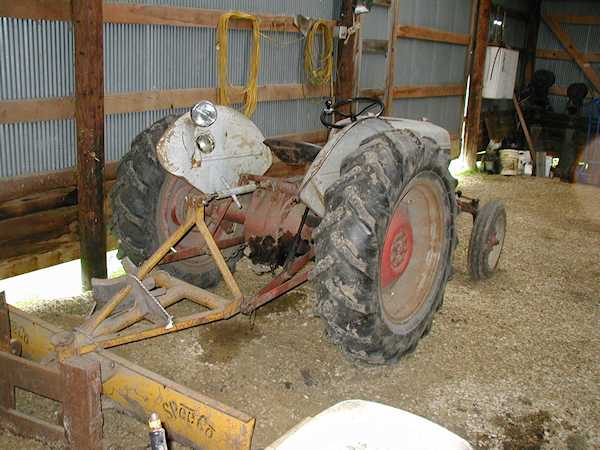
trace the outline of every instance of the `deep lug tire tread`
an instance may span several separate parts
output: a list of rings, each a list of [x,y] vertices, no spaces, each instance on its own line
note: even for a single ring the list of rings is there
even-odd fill
[[[446,283],[451,271],[451,259],[456,240],[454,225],[456,206],[454,195],[455,181],[448,172],[448,157],[431,140],[419,138],[409,130],[398,130],[377,135],[363,142],[357,150],[346,157],[342,164],[340,177],[325,193],[326,215],[314,233],[317,267],[315,274],[318,301],[317,310],[325,321],[327,335],[352,359],[372,364],[394,363],[404,354],[414,351],[420,338],[429,332],[434,314],[442,302]],[[404,188],[413,177],[424,171],[432,171],[440,177],[447,193],[451,219],[446,231],[449,244],[441,266],[443,272],[439,289],[424,319],[406,335],[394,334],[384,323],[378,298],[379,250],[383,244],[391,211]]]

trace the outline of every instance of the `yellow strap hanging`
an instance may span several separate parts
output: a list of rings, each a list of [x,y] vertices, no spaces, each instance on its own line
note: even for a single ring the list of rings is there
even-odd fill
[[[229,96],[232,88],[229,82],[228,57],[228,41],[229,19],[238,19],[247,20],[252,23],[253,41],[253,46],[248,75],[248,79],[247,84],[244,90],[244,99],[245,101],[244,114],[249,117],[253,114],[256,108],[258,97],[258,72],[260,60],[260,28],[259,19],[255,16],[246,13],[238,12],[229,12],[223,14],[219,19],[217,31],[218,39],[218,81],[217,100],[219,104],[226,105],[230,105],[230,100]]]
[[[304,67],[308,83],[315,86],[320,86],[328,84],[332,78],[333,62],[333,33],[331,28],[325,20],[316,20],[309,29],[307,34],[304,51]],[[314,45],[314,35],[318,32],[322,32],[323,48],[323,53],[319,61],[321,65],[315,68],[313,51]]]

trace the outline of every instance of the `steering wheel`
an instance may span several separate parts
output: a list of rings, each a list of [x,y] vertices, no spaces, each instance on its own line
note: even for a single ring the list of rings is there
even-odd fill
[[[375,113],[375,117],[380,117],[383,112],[384,108],[383,102],[377,98],[367,97],[356,97],[348,99],[340,100],[333,104],[331,100],[326,100],[324,108],[320,116],[320,120],[323,125],[328,128],[342,129],[347,125],[334,124],[334,113],[345,118],[349,118],[352,122],[356,122],[359,117],[360,116],[372,109],[377,108],[377,112]],[[361,109],[357,114],[339,111],[341,107],[349,105],[351,106],[351,111],[354,104],[360,102],[367,102],[367,105]]]

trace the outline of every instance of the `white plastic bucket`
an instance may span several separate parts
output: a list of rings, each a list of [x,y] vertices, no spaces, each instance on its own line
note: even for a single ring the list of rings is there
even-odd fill
[[[522,164],[518,150],[507,149],[499,150],[501,164],[502,168],[501,175],[513,176],[518,175],[521,169]]]

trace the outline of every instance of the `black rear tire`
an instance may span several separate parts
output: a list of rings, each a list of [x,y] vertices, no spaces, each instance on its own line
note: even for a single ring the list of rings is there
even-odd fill
[[[161,119],[139,134],[132,143],[129,152],[121,159],[117,172],[117,180],[110,194],[110,200],[113,213],[111,227],[119,243],[119,258],[128,257],[135,265],[140,265],[159,247],[167,236],[165,230],[160,228],[157,218],[161,204],[161,189],[175,178],[163,169],[156,157],[156,146],[167,128],[178,118],[171,114]],[[210,256],[201,256],[193,259],[161,265],[160,268],[167,271],[176,277],[200,287],[210,287],[216,285],[221,278],[218,268],[214,264]],[[241,249],[235,248],[222,251],[232,271],[242,255]]]
[[[477,280],[487,279],[493,275],[498,265],[503,247],[506,230],[506,212],[503,204],[499,201],[494,200],[481,207],[478,212],[472,229],[468,251],[468,269],[472,279]]]
[[[434,312],[442,305],[445,286],[451,271],[451,260],[456,241],[455,230],[456,202],[454,196],[455,181],[448,172],[448,157],[432,140],[419,138],[409,130],[398,130],[377,135],[364,141],[356,151],[346,157],[341,166],[340,177],[325,193],[326,214],[314,235],[317,264],[313,273],[317,283],[318,311],[326,323],[327,335],[353,359],[372,364],[395,363],[401,356],[414,350],[419,340],[431,327]],[[438,259],[430,273],[431,288],[422,295],[423,301],[415,303],[414,311],[403,321],[394,321],[394,314],[388,312],[382,272],[386,270],[383,265],[382,254],[386,252],[388,226],[401,206],[406,209],[401,202],[416,182],[432,188],[440,205],[440,211],[425,212],[440,219],[442,226],[436,232],[440,239]],[[399,301],[392,284],[392,299],[397,303],[408,302],[412,292],[404,292]],[[411,256],[397,280],[402,280],[405,274],[414,274]]]

